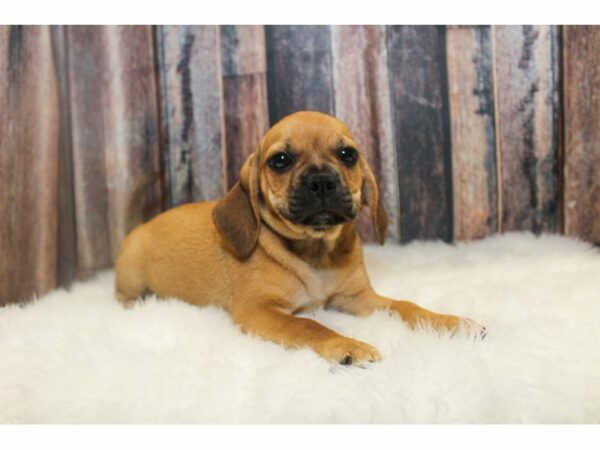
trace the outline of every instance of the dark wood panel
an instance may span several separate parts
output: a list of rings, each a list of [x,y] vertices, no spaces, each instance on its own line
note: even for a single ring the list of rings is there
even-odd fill
[[[77,231],[78,262],[81,275],[112,265],[128,226],[129,219],[141,211],[146,211],[146,218],[158,212],[160,204],[158,183],[151,187],[132,211],[126,211],[128,197],[132,189],[143,176],[159,173],[159,139],[157,97],[155,80],[152,29],[148,26],[123,26],[81,27],[68,27],[67,42],[69,50],[70,107],[71,113]]]
[[[169,205],[173,206],[186,202],[219,198],[224,194],[226,173],[225,164],[225,146],[220,39],[219,26],[159,26],[156,30],[162,101],[161,106],[161,120],[163,132],[163,146],[166,150],[167,182],[169,194]]]
[[[565,152],[564,182],[565,230],[567,234],[600,244],[600,26],[567,26],[563,28],[564,38]]]
[[[275,123],[285,116],[300,110],[313,110],[331,114],[334,112],[334,98],[332,80],[330,27],[326,26],[266,26],[267,61],[267,75],[270,121]]]
[[[483,237],[497,231],[497,209],[496,150],[494,104],[494,92],[492,70],[492,50],[489,26],[479,26],[457,27],[453,26],[447,28],[447,55],[448,81],[451,127],[454,221],[454,238],[458,240],[469,240]]]
[[[0,218],[0,305],[20,300],[26,300],[55,288],[56,274],[56,234],[58,139],[59,120],[57,83],[51,45],[50,28],[45,26],[0,26],[0,113],[0,203],[2,210]]]
[[[388,30],[388,59],[398,167],[400,203],[400,234],[402,242],[418,239],[436,239],[451,240],[453,235],[450,136],[446,66],[445,59],[445,27],[433,26],[390,26]]]
[[[494,28],[495,69],[497,100],[498,139],[502,182],[502,230],[557,231],[559,221],[558,198],[558,120],[559,116],[557,37],[556,26],[498,26]]]
[[[375,174],[383,204],[389,216],[388,236],[397,241],[399,237],[399,210],[398,185],[390,97],[385,26],[333,26],[331,32],[336,116],[348,125]],[[359,219],[358,229],[362,237],[367,240],[375,240],[368,215],[364,213]]]
[[[71,138],[71,126],[69,92],[68,65],[68,52],[66,42],[66,26],[51,26],[52,40],[52,51],[54,59],[59,97],[59,128],[58,151],[58,189],[57,224],[57,284],[64,287],[68,287],[76,277],[77,271],[77,250],[73,170],[73,153]]]
[[[221,39],[225,120],[225,125],[227,164],[227,179],[229,188],[239,179],[239,173],[244,161],[251,152],[255,150],[262,136],[267,130],[269,126],[266,81],[266,60],[264,26],[221,26]]]

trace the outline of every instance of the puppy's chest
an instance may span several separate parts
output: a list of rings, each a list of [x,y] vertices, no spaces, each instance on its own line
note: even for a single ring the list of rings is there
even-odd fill
[[[317,308],[323,305],[328,299],[339,291],[340,283],[339,272],[332,270],[322,270],[312,269],[301,275],[302,286],[290,301],[295,313],[306,311]]]

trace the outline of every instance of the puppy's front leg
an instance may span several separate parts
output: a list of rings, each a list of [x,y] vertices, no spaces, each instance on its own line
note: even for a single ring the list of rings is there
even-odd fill
[[[413,329],[420,323],[427,325],[428,324],[438,331],[454,331],[461,328],[473,333],[477,333],[481,335],[485,335],[485,328],[474,321],[470,319],[452,315],[440,314],[425,309],[412,302],[395,300],[379,295],[369,288],[356,295],[351,296],[341,295],[337,296],[330,301],[327,307],[358,316],[364,316],[369,315],[376,310],[387,309],[398,314],[403,321],[406,322],[409,327]]]
[[[283,302],[271,301],[258,302],[252,301],[233,305],[232,314],[234,320],[244,332],[254,334],[265,339],[281,344],[288,348],[296,348],[309,347],[326,359],[344,364],[350,364],[365,361],[375,361],[381,359],[377,350],[367,344],[338,334],[313,320],[293,316]]]

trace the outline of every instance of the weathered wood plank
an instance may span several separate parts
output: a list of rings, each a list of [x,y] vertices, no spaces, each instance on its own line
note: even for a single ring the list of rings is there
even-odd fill
[[[266,59],[264,26],[221,26],[221,40],[223,79],[227,165],[227,179],[229,188],[238,180],[240,170],[246,158],[256,147],[261,137],[267,130],[269,126],[266,81]]]
[[[385,26],[333,26],[331,31],[332,41],[332,55],[336,116],[348,125],[366,157],[376,176],[383,204],[388,214],[389,220],[388,236],[395,240],[399,239],[399,202],[396,155],[394,142],[387,62],[386,31]],[[367,240],[374,240],[374,235],[367,214],[359,218],[358,230],[362,237]]]
[[[224,121],[222,88],[219,26],[160,26],[156,28],[162,101],[163,146],[166,150],[167,180],[170,206],[188,202],[219,198],[225,193],[226,179]]]
[[[565,155],[564,178],[565,233],[600,244],[600,26],[565,26],[563,30],[564,54]]]
[[[454,220],[454,239],[459,240],[469,240],[484,237],[497,231],[497,210],[496,149],[492,63],[492,50],[489,26],[453,27],[447,28],[447,63],[451,129]]]
[[[265,27],[267,51],[267,79],[270,122],[273,124],[288,114],[301,110],[313,110],[331,114],[334,112],[334,102],[331,61],[331,49],[330,28],[326,26],[289,26],[269,26]]]
[[[56,273],[56,232],[58,137],[59,120],[57,84],[51,45],[50,28],[45,26],[0,26],[0,33],[0,126],[0,204],[2,208],[0,219],[0,305],[21,300],[28,300],[34,295],[40,295],[55,287]]]
[[[495,78],[497,96],[496,100],[499,153],[502,186],[501,197],[502,230],[557,231],[559,222],[558,192],[558,124],[559,112],[557,31],[555,26],[498,26],[494,28]]]
[[[152,30],[150,26],[104,26],[100,27],[74,26],[67,29],[67,43],[69,50],[70,108],[71,112],[77,230],[78,263],[81,276],[113,263],[126,231],[127,219],[134,211],[126,211],[127,200],[132,188],[142,176],[159,172],[159,143],[157,98],[155,81]],[[158,182],[153,187],[149,187],[141,205],[133,205],[151,215],[157,213],[160,207]]]
[[[445,29],[439,26],[390,26],[388,30],[388,57],[398,168],[400,203],[400,234],[402,242],[418,239],[440,239],[451,241],[453,237],[450,135],[445,57]]]
[[[71,125],[69,95],[68,64],[68,51],[66,43],[66,26],[51,26],[53,58],[54,57],[59,99],[59,113],[58,167],[57,244],[57,286],[68,287],[76,277],[77,271],[77,251],[74,192],[73,167],[73,153],[71,138]]]

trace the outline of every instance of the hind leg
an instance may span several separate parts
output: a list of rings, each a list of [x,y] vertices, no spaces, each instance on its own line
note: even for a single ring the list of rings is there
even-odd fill
[[[117,299],[127,308],[131,308],[138,297],[143,296],[147,290],[144,274],[143,260],[144,260],[140,243],[133,239],[133,236],[129,236],[124,243],[115,267],[116,276],[115,281],[115,294]]]
[[[115,294],[117,299],[122,303],[125,308],[129,308],[133,307],[135,301],[145,293],[146,289],[144,281],[139,275],[135,269],[127,268],[128,269],[117,270],[116,279],[116,290]]]

